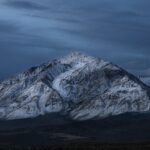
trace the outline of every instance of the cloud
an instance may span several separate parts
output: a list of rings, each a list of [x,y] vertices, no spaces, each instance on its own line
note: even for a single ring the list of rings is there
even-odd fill
[[[6,0],[8,1],[4,2],[5,5],[17,8],[21,8],[31,10],[42,10],[47,9],[47,7],[38,3],[35,3],[30,1],[16,0],[12,0],[14,1]]]
[[[16,32],[19,28],[19,26],[14,23],[10,21],[2,20],[0,20],[0,33],[9,33]]]
[[[115,63],[135,73],[139,74],[139,71],[150,67],[150,62],[149,58],[150,52],[150,46],[149,42],[150,36],[149,6],[149,2],[146,3],[140,0],[135,1],[101,0],[79,0],[75,1],[67,0],[0,0],[0,65],[1,71],[2,69],[6,76],[14,73],[14,71],[26,69],[26,67],[34,65],[39,62],[44,62],[49,57],[54,58],[55,56],[62,55],[74,49],[88,54],[106,59]],[[8,63],[7,59],[10,60],[8,65],[5,65]]]

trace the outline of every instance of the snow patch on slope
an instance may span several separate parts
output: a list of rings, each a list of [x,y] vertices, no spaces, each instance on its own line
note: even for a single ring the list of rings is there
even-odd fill
[[[64,88],[63,85],[63,80],[67,78],[68,77],[72,76],[72,74],[78,70],[79,69],[80,69],[86,65],[86,63],[78,63],[75,65],[69,70],[61,74],[55,78],[52,84],[52,88],[56,90],[58,93],[59,91],[59,93],[63,98],[67,98],[68,97],[67,92]]]

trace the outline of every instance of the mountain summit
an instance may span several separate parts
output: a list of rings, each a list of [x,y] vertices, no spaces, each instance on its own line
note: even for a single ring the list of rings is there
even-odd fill
[[[14,77],[10,79],[3,81],[0,85],[0,119],[8,120],[17,119],[37,117],[37,116],[57,112],[66,115],[74,120],[80,120],[97,119],[105,117],[112,115],[116,115],[128,112],[145,112],[150,111],[150,98],[149,87],[147,86],[134,76],[121,68],[109,62],[96,58],[82,54],[78,53],[72,53],[60,59],[51,61],[45,64],[35,67],[30,68],[29,70]]]

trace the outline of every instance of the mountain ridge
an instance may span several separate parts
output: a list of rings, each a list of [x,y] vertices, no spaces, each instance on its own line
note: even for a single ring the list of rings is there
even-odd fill
[[[116,115],[128,112],[146,112],[150,110],[150,88],[143,83],[137,78],[123,69],[109,62],[105,61],[101,59],[75,52],[68,55],[62,58],[54,60],[36,67],[33,67],[23,73],[19,74],[12,78],[4,81],[0,83],[0,118],[8,120],[16,119],[29,118],[35,117],[49,113],[60,112],[68,116],[74,120],[86,120],[94,118],[100,119],[98,118],[106,117],[112,115]]]

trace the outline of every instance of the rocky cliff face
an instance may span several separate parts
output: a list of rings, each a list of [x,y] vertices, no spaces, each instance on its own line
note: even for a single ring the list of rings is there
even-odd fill
[[[38,67],[34,67],[25,72],[14,77],[8,80],[4,81],[0,84],[0,119],[16,119],[36,117],[36,116],[43,115],[48,113],[59,112],[68,116],[75,120],[80,120],[97,119],[108,116],[121,114],[127,112],[145,112],[150,111],[150,100],[149,87],[148,87],[135,77],[119,67],[108,62],[97,58],[92,57],[77,53],[73,53],[61,59],[51,61]]]

